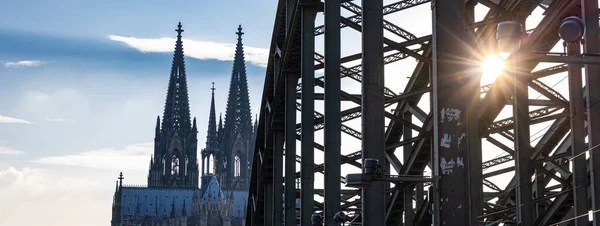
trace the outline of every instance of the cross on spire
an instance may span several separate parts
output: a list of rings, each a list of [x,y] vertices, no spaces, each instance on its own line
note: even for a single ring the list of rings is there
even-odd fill
[[[124,180],[123,174],[121,171],[118,178],[119,180],[120,185],[122,188],[122,184],[123,178]]]
[[[212,82],[212,86],[211,91],[212,89],[212,93],[214,96],[214,92],[216,89],[214,86],[214,82]]]
[[[238,28],[238,32],[235,33],[238,35],[238,39],[241,39],[241,37],[244,33],[243,34],[242,30],[241,23]]]
[[[174,30],[178,32],[178,36],[181,36],[181,33],[185,31],[182,29],[181,30],[182,26],[180,21],[177,27],[179,28],[176,30]]]

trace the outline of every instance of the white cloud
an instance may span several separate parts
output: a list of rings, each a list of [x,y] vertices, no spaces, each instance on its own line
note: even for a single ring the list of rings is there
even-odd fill
[[[62,88],[49,92],[29,91],[22,95],[18,100],[16,108],[16,113],[23,116],[37,121],[66,122],[69,120],[73,121],[79,119],[83,116],[89,115],[89,109],[91,102],[81,91],[69,88]]]
[[[8,68],[23,67],[37,67],[47,63],[47,62],[40,61],[36,60],[25,60],[21,61],[13,62],[8,62],[4,63],[4,66]]]
[[[227,43],[221,43],[209,41],[202,41],[186,39],[183,39],[184,45],[184,52],[186,56],[198,59],[213,59],[225,61],[229,61],[234,59],[235,48],[235,44]],[[131,47],[145,53],[150,52],[173,52],[176,39],[172,38],[144,38],[128,37],[113,35],[107,36],[110,40],[122,42]],[[244,54],[245,60],[257,66],[266,67],[268,59],[268,49],[246,46],[244,46]]]
[[[0,115],[0,123],[15,123],[28,124],[32,124],[32,122],[22,119],[16,118],[5,116]]]
[[[0,167],[0,200],[7,203],[18,203],[18,205],[0,205],[0,210],[3,214],[2,225],[45,225],[50,226],[73,225],[101,226],[110,220],[110,206],[114,189],[114,179],[94,173],[74,171],[59,171],[43,168],[33,168],[29,167],[17,168],[9,165],[8,167]],[[69,213],[69,217],[65,217],[58,213]],[[28,217],[31,213],[35,213],[37,217]]]
[[[79,154],[58,156],[53,156],[40,158],[30,161],[36,163],[50,165],[75,166],[94,169],[111,170],[147,170],[148,168],[149,157],[153,151],[153,143],[146,143],[142,144],[129,145],[122,149],[107,148],[103,149],[83,152]]]
[[[46,119],[46,121],[53,122],[62,123],[75,124],[75,120],[62,118],[50,118]]]
[[[24,153],[24,152],[17,150],[12,149],[7,147],[0,146],[0,155],[20,155]]]

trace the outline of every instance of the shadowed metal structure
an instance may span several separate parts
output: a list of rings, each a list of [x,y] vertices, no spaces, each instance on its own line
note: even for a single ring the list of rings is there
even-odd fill
[[[597,0],[402,0],[398,1],[298,0],[279,0],[277,8],[260,111],[252,168],[246,225],[370,225],[600,225],[600,151],[595,150],[600,144],[600,55]],[[480,66],[488,56],[503,56],[506,67],[492,82],[484,83],[482,78],[493,68]],[[398,24],[426,23],[432,35],[416,35]]]

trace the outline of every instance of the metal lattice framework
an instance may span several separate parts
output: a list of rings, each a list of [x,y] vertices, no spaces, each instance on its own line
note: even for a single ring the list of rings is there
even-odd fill
[[[600,143],[600,87],[598,0],[401,0],[397,2],[333,0],[279,0],[276,14],[262,99],[247,208],[246,225],[312,225],[311,218],[314,213],[322,215],[324,225],[334,226],[334,214],[344,211],[352,225],[590,225],[587,214],[592,210],[593,226],[600,222],[600,151],[593,151]],[[479,77],[485,72],[477,69],[485,56],[498,54],[495,28],[499,22],[512,20],[523,23],[534,16],[540,21],[527,29],[519,50],[507,57],[505,70],[493,83],[481,85]],[[382,163],[382,171],[393,183],[375,181],[358,189],[344,186],[349,181],[345,172],[363,172],[364,158],[376,158]],[[568,16],[580,16],[585,23],[586,31],[582,50],[579,42],[563,43],[558,34],[561,21]],[[415,21],[431,20],[432,34],[420,37],[397,25],[408,18]],[[387,70],[387,66],[412,60],[413,70]],[[360,41],[340,39],[342,31],[360,34]],[[341,50],[361,46],[360,52],[343,56]],[[479,21],[475,19],[476,6],[486,13]],[[323,12],[323,25],[316,24],[318,12]],[[414,9],[429,10],[431,14],[415,14]],[[316,49],[321,40],[324,46],[322,54]],[[324,181],[315,181],[320,174],[324,174]],[[556,48],[566,51],[555,55]],[[559,91],[559,83],[568,88]],[[322,154],[324,161],[314,161]],[[417,180],[426,176],[431,180]]]

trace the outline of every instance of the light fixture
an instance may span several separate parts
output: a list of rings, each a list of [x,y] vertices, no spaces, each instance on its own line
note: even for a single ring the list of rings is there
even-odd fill
[[[521,45],[523,33],[523,27],[520,22],[514,21],[507,21],[498,23],[497,27],[496,38],[498,43],[498,47],[501,52],[505,52],[512,53],[519,49]]]
[[[581,40],[585,33],[585,26],[583,22],[579,17],[575,16],[571,16],[569,17],[568,17],[563,20],[559,29],[559,35],[564,41],[569,42],[576,42],[580,40]]]

